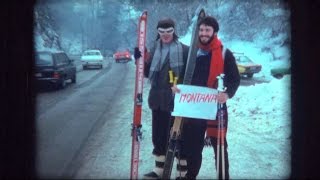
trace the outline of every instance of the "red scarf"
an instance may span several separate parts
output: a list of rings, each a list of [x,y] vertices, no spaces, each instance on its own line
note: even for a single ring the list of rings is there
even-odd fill
[[[213,40],[209,44],[205,46],[201,44],[199,44],[199,48],[207,51],[211,51],[212,55],[211,54],[210,69],[207,84],[208,87],[217,88],[217,76],[224,72],[224,61],[222,55],[222,50],[221,48],[222,44],[221,42],[216,35],[215,35]],[[217,121],[213,121],[209,120],[211,121],[207,121],[207,137],[217,137],[218,132],[217,129],[217,125],[218,125]],[[226,131],[225,127],[223,130],[225,132],[223,133],[225,136]]]
[[[222,44],[221,42],[216,35],[215,35],[213,40],[209,43],[211,44],[205,46],[201,44],[199,44],[199,48],[207,51],[211,51],[212,52],[210,66],[209,79],[208,77],[207,86],[210,87],[217,88],[217,76],[223,73],[224,63],[222,55],[222,50],[221,48]]]

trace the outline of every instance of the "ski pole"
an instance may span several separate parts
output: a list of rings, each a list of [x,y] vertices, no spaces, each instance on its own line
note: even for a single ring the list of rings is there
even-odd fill
[[[220,157],[221,159],[222,178],[223,179],[225,179],[225,165],[224,146],[225,133],[224,128],[224,119],[223,104],[218,102],[218,128],[217,147],[217,177],[219,180],[220,172]],[[223,82],[224,74],[219,74],[221,75],[217,77],[218,81],[218,92],[225,92],[226,88],[224,87]],[[221,158],[220,155],[220,151],[221,150]],[[221,145],[221,149],[220,149],[220,145]]]

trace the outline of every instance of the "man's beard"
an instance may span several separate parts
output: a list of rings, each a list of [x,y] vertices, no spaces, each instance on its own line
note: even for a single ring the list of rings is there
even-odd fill
[[[202,42],[199,36],[199,42],[203,45],[205,46],[210,44],[214,38],[214,35],[212,35],[206,43]]]

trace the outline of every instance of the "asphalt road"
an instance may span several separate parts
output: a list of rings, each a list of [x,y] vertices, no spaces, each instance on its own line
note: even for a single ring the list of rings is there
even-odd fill
[[[102,118],[103,115],[107,114],[115,99],[121,85],[119,82],[123,82],[126,77],[128,70],[127,64],[120,64],[114,63],[112,59],[106,58],[103,69],[81,70],[81,64],[78,63],[77,81],[76,84],[68,83],[65,89],[57,90],[44,89],[38,92],[36,101],[37,103],[36,111],[37,131],[37,171],[40,178],[59,178],[68,176],[73,160],[81,150],[83,145],[94,130],[102,123],[110,119]],[[76,59],[75,63],[80,62]]]

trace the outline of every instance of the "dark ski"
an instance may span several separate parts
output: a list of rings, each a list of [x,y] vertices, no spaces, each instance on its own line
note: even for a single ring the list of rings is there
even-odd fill
[[[173,126],[171,132],[165,160],[164,169],[162,179],[170,179],[175,155],[179,149],[179,144],[180,136],[182,129],[183,125],[183,121],[182,117],[175,117]],[[197,20],[195,24],[194,25],[192,34],[191,43],[189,49],[187,63],[184,78],[183,84],[191,84],[193,73],[195,66],[196,57],[198,40],[198,33],[199,29],[198,24],[201,19],[205,17],[205,13],[204,9],[201,9],[198,14]]]
[[[131,132],[132,140],[131,166],[130,179],[138,179],[138,171],[139,159],[140,141],[142,136],[141,127],[142,127],[141,122],[142,100],[143,91],[144,69],[144,65],[145,53],[141,53],[142,57],[139,58],[136,62],[136,78],[135,82],[134,103],[134,111],[132,129],[132,134]],[[144,11],[139,19],[138,30],[138,47],[141,52],[145,52],[146,36],[147,15],[147,11]]]

